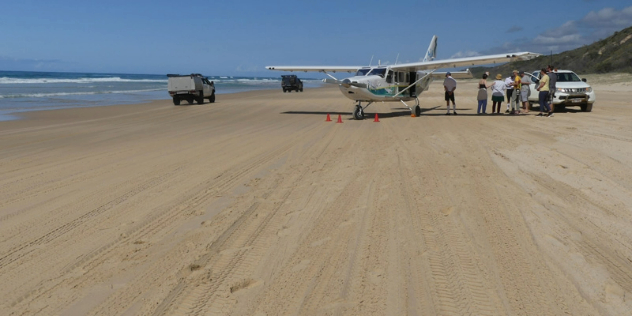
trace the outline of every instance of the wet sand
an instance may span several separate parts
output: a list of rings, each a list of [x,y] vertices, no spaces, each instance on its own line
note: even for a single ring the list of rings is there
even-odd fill
[[[456,92],[459,116],[445,116],[442,86],[437,82],[421,97],[423,115],[414,119],[401,104],[375,104],[367,109],[367,121],[351,120],[352,103],[335,88],[308,89],[303,92],[261,91],[218,96],[216,104],[174,106],[168,101],[133,105],[32,112],[19,121],[0,122],[0,315],[629,315],[632,307],[632,86],[627,82],[598,84],[599,77],[588,77],[599,98],[591,114],[570,109],[553,117],[476,115],[476,81],[462,82]],[[340,113],[344,124],[334,123]],[[377,111],[381,123],[372,122]],[[329,112],[334,122],[324,122]]]

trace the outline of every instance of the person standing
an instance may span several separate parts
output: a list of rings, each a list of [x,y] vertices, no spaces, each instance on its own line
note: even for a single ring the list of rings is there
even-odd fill
[[[457,85],[456,80],[452,77],[450,72],[446,72],[446,77],[444,81],[445,99],[447,107],[447,111],[446,115],[450,115],[450,100],[452,101],[453,107],[453,111],[454,115],[457,115],[454,95],[454,91],[456,90]]]
[[[505,97],[505,93],[506,87],[505,81],[502,80],[502,75],[497,73],[496,79],[492,85],[492,103],[493,101],[492,114],[500,114],[501,107]],[[498,105],[498,108],[495,106]]]
[[[546,116],[552,116],[550,112],[550,108],[548,106],[549,84],[550,79],[547,73],[547,69],[541,69],[541,74],[540,83],[537,89],[539,92],[539,98],[540,112],[537,116],[541,117]],[[544,114],[545,109],[547,111],[547,115]]]
[[[483,74],[482,78],[479,82],[478,96],[477,94],[478,105],[477,114],[486,114],[486,109],[488,98],[487,90],[491,85],[488,86],[487,83],[486,79],[488,78],[488,74]]]
[[[511,75],[505,79],[506,90],[507,102],[507,109],[505,113],[509,113],[510,111],[510,105],[511,99],[513,95],[514,89],[514,80],[512,76]]]
[[[549,104],[550,112],[548,116],[553,116],[554,108],[553,99],[554,101],[556,90],[557,74],[555,70],[554,72],[555,67],[551,65],[550,64],[547,68],[547,74],[549,77]]]
[[[523,112],[525,114],[529,113],[529,102],[528,98],[530,94],[530,86],[532,82],[531,81],[528,74],[525,74],[524,71],[520,71],[519,74],[521,77],[520,83],[521,87],[520,92],[520,98],[522,102]]]
[[[512,74],[513,84],[514,93],[512,95],[510,99],[510,107],[511,111],[510,114],[513,115],[520,113],[520,106],[519,101],[520,103],[521,82],[521,78],[518,74],[518,70],[513,70]]]

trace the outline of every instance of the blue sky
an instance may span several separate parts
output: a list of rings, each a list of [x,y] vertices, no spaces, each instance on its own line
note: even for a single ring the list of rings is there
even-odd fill
[[[0,70],[142,73],[154,74],[199,72],[207,75],[274,76],[279,75],[264,69],[265,65],[367,65],[372,56],[383,63],[393,63],[399,53],[399,62],[418,61],[424,54],[432,35],[439,36],[438,59],[517,51],[558,52],[578,47],[608,36],[617,30],[632,26],[632,4],[629,0],[507,1],[328,1],[267,1],[263,0],[219,1],[165,1],[161,0],[59,1],[20,0],[4,2],[0,22]]]

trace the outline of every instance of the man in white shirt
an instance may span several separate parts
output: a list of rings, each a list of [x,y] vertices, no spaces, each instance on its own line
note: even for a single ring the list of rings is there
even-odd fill
[[[455,91],[457,85],[456,80],[452,77],[450,72],[446,72],[446,77],[444,81],[445,99],[447,107],[447,111],[446,115],[450,115],[450,108],[449,104],[451,99],[453,106],[453,111],[454,115],[457,115],[454,94],[454,89]]]
[[[511,100],[513,96],[514,88],[514,80],[512,76],[510,76],[505,79],[505,84],[507,88],[506,92],[507,102],[507,109],[505,113],[509,113],[510,111],[510,106]]]

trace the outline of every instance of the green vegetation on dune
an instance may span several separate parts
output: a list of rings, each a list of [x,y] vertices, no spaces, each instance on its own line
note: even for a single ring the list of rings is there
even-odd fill
[[[608,73],[615,72],[619,73],[624,72],[632,73],[632,26],[615,33],[607,38],[585,46],[572,50],[553,55],[544,55],[528,61],[521,61],[509,63],[494,67],[480,67],[470,68],[476,79],[481,76],[486,70],[493,74],[501,73],[504,76],[509,75],[513,69],[523,70],[529,72],[546,67],[551,63],[559,69],[569,69],[579,74],[594,73]]]

